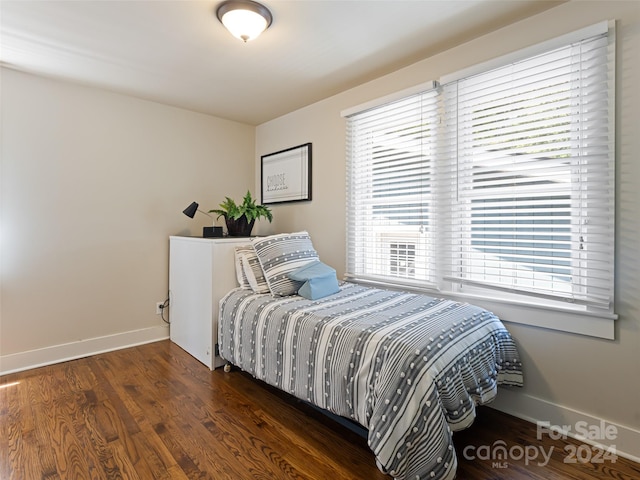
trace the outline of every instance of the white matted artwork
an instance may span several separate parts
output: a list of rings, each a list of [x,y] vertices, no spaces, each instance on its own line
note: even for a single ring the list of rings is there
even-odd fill
[[[311,200],[311,173],[312,143],[307,143],[298,146],[261,156],[261,200],[263,204],[268,204]]]

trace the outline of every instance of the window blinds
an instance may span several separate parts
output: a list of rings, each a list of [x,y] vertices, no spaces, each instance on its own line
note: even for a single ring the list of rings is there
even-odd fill
[[[444,100],[447,106],[455,106],[455,115],[448,116],[446,128],[457,130],[455,149],[442,153],[457,164],[457,193],[449,227],[457,240],[451,251],[450,277],[465,283],[609,308],[613,300],[614,220],[613,56],[613,47],[604,34],[445,86]]]
[[[526,297],[541,297],[612,310],[614,250],[614,35],[606,33],[588,36],[560,48],[448,83],[444,86],[360,111],[351,110],[347,118],[347,278],[451,291],[482,288],[487,296],[500,296],[503,290]]]
[[[434,89],[364,111],[347,119],[347,178],[348,186],[347,207],[348,255],[347,276],[393,283],[394,279],[402,278],[404,283],[435,284],[433,260],[435,247],[432,224],[433,209],[434,143],[439,120],[438,113],[437,91]]]

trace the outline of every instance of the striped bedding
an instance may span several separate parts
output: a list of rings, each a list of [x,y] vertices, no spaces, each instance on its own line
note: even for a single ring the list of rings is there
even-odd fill
[[[223,358],[259,379],[329,411],[358,422],[368,430],[368,444],[374,453],[380,470],[398,479],[453,479],[457,464],[451,433],[469,426],[475,417],[475,405],[490,402],[496,394],[498,384],[522,385],[521,363],[514,342],[498,318],[479,307],[415,294],[377,289],[344,282],[339,293],[312,302],[299,296],[275,297],[242,289],[231,290],[220,302],[219,348]]]

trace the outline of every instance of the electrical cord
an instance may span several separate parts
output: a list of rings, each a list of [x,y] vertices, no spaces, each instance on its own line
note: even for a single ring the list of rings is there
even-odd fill
[[[170,300],[168,296],[165,301],[159,306],[160,310],[160,314],[162,319],[165,323],[170,324],[170,319],[166,318],[165,317],[165,310],[169,310],[168,309],[170,302]]]

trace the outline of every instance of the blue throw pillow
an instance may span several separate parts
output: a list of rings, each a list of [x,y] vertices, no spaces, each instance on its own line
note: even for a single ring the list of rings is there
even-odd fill
[[[291,280],[304,282],[297,292],[299,295],[311,300],[316,300],[336,293],[340,290],[335,269],[319,261],[312,261],[305,265],[288,274],[288,276]]]

